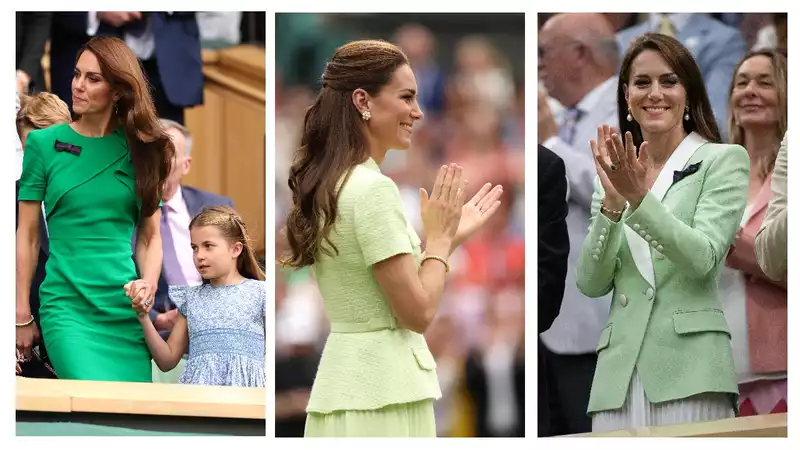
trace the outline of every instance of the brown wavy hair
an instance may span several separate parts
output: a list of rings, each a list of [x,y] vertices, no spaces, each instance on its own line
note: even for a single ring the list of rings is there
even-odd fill
[[[778,120],[774,130],[779,142],[786,132],[788,127],[788,95],[787,91],[788,77],[788,71],[787,58],[779,52],[769,49],[749,52],[735,68],[729,90],[729,99],[733,92],[736,84],[736,74],[744,62],[756,56],[764,56],[771,60],[773,71],[778,102],[777,106]],[[745,136],[745,131],[736,121],[734,114],[734,105],[729,101],[727,112],[727,119],[730,143],[744,146]],[[762,155],[763,163],[759,175],[763,181],[772,170],[779,150],[779,145],[769,154]]]
[[[190,230],[196,227],[212,226],[218,229],[230,243],[240,242],[244,248],[237,259],[237,271],[246,278],[265,281],[265,272],[258,263],[251,238],[248,233],[246,225],[241,217],[233,208],[225,206],[216,206],[207,208],[193,218],[189,226]]]
[[[30,96],[21,93],[19,97],[20,103],[20,108],[16,116],[16,124],[18,136],[22,137],[22,132],[26,129],[42,129],[60,123],[69,123],[71,119],[69,108],[58,96],[48,92],[40,92]]]
[[[343,45],[335,51],[322,76],[322,87],[313,105],[306,111],[300,147],[296,152],[287,183],[293,194],[293,206],[287,217],[285,234],[290,248],[289,255],[279,262],[289,267],[300,268],[314,264],[319,251],[329,255],[338,254],[338,250],[328,237],[337,219],[339,188],[346,181],[353,167],[366,161],[370,156],[361,116],[352,100],[352,93],[359,88],[374,96],[389,82],[398,68],[409,64],[407,57],[397,46],[381,40],[360,40]]]
[[[628,48],[623,60],[620,71],[617,96],[618,110],[618,121],[622,135],[629,130],[632,134],[634,143],[638,149],[643,141],[640,125],[635,120],[627,122],[628,108],[624,88],[630,81],[632,65],[637,56],[643,52],[650,50],[659,53],[675,73],[686,92],[690,121],[682,121],[686,133],[696,132],[711,143],[721,143],[722,139],[711,106],[700,69],[688,49],[677,40],[666,35],[655,33],[646,33],[633,41]]]
[[[159,121],[146,78],[137,57],[123,41],[114,37],[100,36],[91,38],[79,51],[76,57],[76,64],[83,52],[89,51],[97,58],[103,77],[110,83],[112,91],[121,95],[114,107],[113,117],[123,126],[129,147],[136,180],[136,191],[142,202],[142,217],[149,217],[158,209],[163,193],[163,185],[170,171],[175,150],[170,138]]]

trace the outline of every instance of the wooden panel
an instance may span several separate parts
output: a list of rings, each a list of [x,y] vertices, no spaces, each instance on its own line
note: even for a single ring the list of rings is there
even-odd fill
[[[571,435],[575,437],[787,437],[787,413],[782,414],[775,414],[735,418],[709,422],[699,422],[659,427],[647,427],[635,429],[630,429],[604,433],[591,433]]]
[[[266,391],[262,388],[248,388],[148,383],[132,383],[65,380],[33,379],[17,377],[17,410],[27,411],[80,412],[205,417],[248,419],[265,419]],[[69,407],[65,409],[65,399],[67,399]]]
[[[186,125],[194,137],[192,170],[184,179],[185,184],[230,197],[247,224],[257,252],[265,251],[265,114],[265,53],[262,48],[249,45],[244,45],[215,51],[204,50],[203,55],[205,84],[204,91],[204,105],[186,111]]]

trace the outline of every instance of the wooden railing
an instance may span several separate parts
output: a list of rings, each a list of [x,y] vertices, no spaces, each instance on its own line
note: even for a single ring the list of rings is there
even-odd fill
[[[264,388],[248,388],[182,385],[174,384],[106,382],[40,379],[16,377],[16,411],[27,411],[69,413],[94,413],[198,417],[265,420],[266,392]]]
[[[571,435],[573,437],[787,437],[787,413],[775,414],[743,417],[709,422],[700,422],[667,426],[630,429],[604,433],[591,433]]]

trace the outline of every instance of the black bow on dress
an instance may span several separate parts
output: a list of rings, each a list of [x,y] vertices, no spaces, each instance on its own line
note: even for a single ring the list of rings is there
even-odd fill
[[[677,183],[684,178],[698,171],[702,162],[700,161],[696,163],[689,166],[685,169],[681,171],[674,171],[673,178],[673,184]]]
[[[54,147],[57,151],[66,151],[74,155],[79,156],[81,152],[81,147],[79,146],[56,140]]]

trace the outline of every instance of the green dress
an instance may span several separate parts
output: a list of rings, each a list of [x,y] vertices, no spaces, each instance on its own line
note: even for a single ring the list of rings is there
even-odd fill
[[[124,294],[124,284],[138,278],[132,254],[132,236],[140,216],[141,202],[136,195],[134,172],[127,143],[121,127],[108,136],[93,138],[80,135],[66,123],[33,131],[27,137],[20,182],[19,201],[44,201],[50,245],[45,279],[40,289],[41,332],[54,368],[59,378],[106,381],[151,382],[151,360],[141,328],[129,298]],[[81,149],[70,149],[60,144],[70,144]]]
[[[373,264],[399,254],[412,254],[419,265],[420,255],[420,240],[403,213],[403,204],[397,187],[392,180],[382,174],[374,160],[370,159],[355,168],[340,189],[337,222],[329,237],[340,253],[333,257],[320,253],[314,267],[316,279],[323,298],[326,314],[331,321],[331,330],[318,368],[307,409],[308,414],[305,430],[306,437],[336,436],[436,437],[433,402],[441,396],[436,371],[436,364],[423,335],[398,326],[389,304],[372,272]]]

